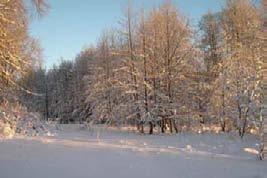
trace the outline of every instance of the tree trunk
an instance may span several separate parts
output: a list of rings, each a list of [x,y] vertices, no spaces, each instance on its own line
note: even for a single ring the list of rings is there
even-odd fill
[[[221,121],[221,126],[222,132],[225,132],[226,131],[225,126],[226,128],[226,123],[224,119]]]
[[[172,119],[168,119],[169,123],[170,133],[173,133],[173,126]]]
[[[178,129],[176,123],[174,119],[172,119],[173,125],[174,128],[176,133],[178,133]]]
[[[149,130],[149,134],[153,134],[153,124],[150,120],[149,124],[150,128]]]

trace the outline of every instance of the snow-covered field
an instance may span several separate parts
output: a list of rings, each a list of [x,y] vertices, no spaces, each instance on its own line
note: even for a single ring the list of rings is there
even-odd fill
[[[175,135],[142,135],[126,132],[100,130],[92,132],[86,130],[82,130],[76,126],[65,127],[54,136],[49,136],[27,137],[17,136],[13,139],[5,140],[0,140],[0,178],[195,178],[267,178],[267,161],[258,161],[255,156],[258,140],[253,136],[247,136],[242,140],[236,136],[228,134],[197,134],[183,133]]]

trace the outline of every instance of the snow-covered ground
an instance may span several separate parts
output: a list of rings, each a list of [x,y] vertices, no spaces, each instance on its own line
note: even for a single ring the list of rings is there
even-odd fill
[[[99,130],[92,132],[80,129],[76,126],[65,127],[54,136],[47,136],[27,137],[17,136],[12,139],[0,141],[0,178],[195,178],[267,178],[267,161],[258,161],[255,156],[258,140],[253,136],[247,136],[242,140],[238,137],[231,134],[197,134],[183,133],[175,135],[140,135],[135,133],[123,132],[111,130],[107,131]]]

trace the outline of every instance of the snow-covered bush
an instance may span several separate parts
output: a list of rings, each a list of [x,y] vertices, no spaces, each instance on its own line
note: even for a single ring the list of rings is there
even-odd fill
[[[25,108],[18,104],[14,104],[6,102],[5,103],[0,105],[0,137],[5,138],[12,138],[15,134],[19,134],[31,136],[42,135],[48,135],[48,136],[52,135],[50,129],[51,128],[49,124],[44,121],[39,118],[41,118],[38,114],[32,113],[27,112]]]

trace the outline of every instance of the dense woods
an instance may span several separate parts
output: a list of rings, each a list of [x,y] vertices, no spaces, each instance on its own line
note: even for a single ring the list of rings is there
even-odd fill
[[[104,30],[96,45],[82,50],[75,60],[64,60],[58,65],[46,70],[40,65],[41,53],[41,48],[36,40],[28,36],[27,29],[30,13],[25,6],[24,1],[16,0],[12,1],[0,2],[0,97],[4,99],[11,91],[16,94],[16,100],[26,107],[28,111],[40,113],[43,119],[57,121],[61,123],[74,123],[106,124],[112,126],[134,126],[140,132],[153,134],[154,131],[176,133],[206,126],[217,126],[223,131],[237,130],[242,138],[247,131],[253,129],[257,130],[261,123],[260,111],[261,107],[261,76],[259,70],[262,63],[263,43],[260,38],[263,15],[260,4],[254,4],[248,0],[227,0],[226,6],[216,13],[208,12],[202,17],[197,28],[192,25],[189,18],[183,15],[174,4],[167,1],[158,7],[148,11],[135,9],[129,4],[125,11],[119,27]],[[31,9],[43,14],[48,6],[42,0],[35,0]]]

